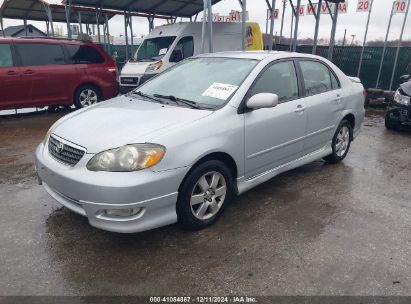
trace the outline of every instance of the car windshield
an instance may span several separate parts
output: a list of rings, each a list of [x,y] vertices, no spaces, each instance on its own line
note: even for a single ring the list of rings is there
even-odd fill
[[[166,36],[164,37],[159,37],[155,38],[145,39],[142,44],[136,52],[131,61],[151,61],[160,60],[167,52],[169,48],[174,41],[176,37],[174,36]]]
[[[224,104],[233,94],[256,65],[259,61],[248,59],[226,58],[190,58],[183,61],[142,85],[135,90],[147,96],[169,96],[171,100],[182,99],[193,103],[201,107],[211,108],[215,108]]]

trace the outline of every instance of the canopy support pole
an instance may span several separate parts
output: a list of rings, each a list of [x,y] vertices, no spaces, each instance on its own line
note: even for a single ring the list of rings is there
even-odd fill
[[[129,22],[130,34],[130,40],[131,44],[130,42],[131,48],[131,56],[133,55],[132,52],[133,52],[134,42],[134,37],[133,28],[132,17],[130,14],[129,18]]]
[[[78,17],[77,15],[78,21],[78,22],[80,29],[80,34],[83,35],[83,28],[81,16],[81,11],[78,11]]]
[[[203,13],[202,28],[201,45],[201,49],[203,54],[205,51],[205,42],[206,26],[206,22],[207,8],[207,4],[208,0],[203,0]]]
[[[124,13],[124,17],[125,33],[126,51],[126,61],[128,61],[129,57],[129,50],[128,33],[128,29],[129,17],[127,12],[125,9]]]
[[[246,34],[247,36],[246,28],[247,10],[247,2],[246,0],[242,0],[242,16],[241,20],[242,24],[242,49],[243,51],[246,50]],[[210,0],[210,4],[211,2],[211,0]]]
[[[271,14],[270,29],[270,33],[269,50],[272,51],[273,49],[273,43],[274,25],[274,19],[276,0],[272,0],[271,11],[270,9]]]
[[[100,20],[100,11],[97,7],[96,9],[96,25],[97,29],[98,43],[101,44],[100,29],[99,18]]]
[[[28,36],[27,25],[27,19],[24,19],[24,24],[25,34],[26,38]]]
[[[109,22],[108,16],[109,15],[105,14],[105,26],[104,24],[105,32],[105,36],[107,36],[107,51],[110,55],[111,51],[111,44],[110,39]]]
[[[3,37],[5,38],[4,26],[2,13],[0,11],[0,25],[2,32]]]
[[[208,16],[208,23],[209,41],[209,53],[213,53],[213,19],[212,4],[211,0],[208,0],[207,6]]]
[[[71,8],[71,0],[68,0],[65,5],[66,22],[67,24],[67,34],[69,39],[73,38],[72,37],[71,29],[70,26]]]
[[[410,3],[411,5],[411,0],[408,0],[407,5],[406,13],[405,14],[403,23],[400,36],[397,47],[396,54],[395,58],[394,63],[393,69],[390,82],[389,91],[393,90],[392,89],[397,64],[400,50],[401,45],[404,31],[408,15],[409,11]]]

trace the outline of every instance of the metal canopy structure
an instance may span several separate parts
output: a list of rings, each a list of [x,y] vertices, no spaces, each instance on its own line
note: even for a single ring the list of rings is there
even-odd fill
[[[184,17],[189,18],[203,11],[203,0],[149,0],[151,1],[143,0],[65,0],[64,3],[71,2],[72,5],[78,5],[96,8],[112,9],[113,10],[126,11],[144,13],[151,15],[161,15],[175,17]],[[211,0],[213,6],[214,5],[222,0]]]
[[[43,21],[49,21],[49,17],[46,10],[50,9],[52,14],[52,18],[54,22],[61,22],[66,23],[67,21],[65,7],[64,5],[49,4],[41,0],[6,0],[0,8],[0,13],[3,18],[24,20]],[[81,19],[84,24],[103,24],[105,21],[105,16],[100,16],[99,20],[97,20],[95,12],[89,8],[73,7],[72,8],[70,19],[73,20],[78,20],[78,13],[81,12]],[[116,12],[104,11],[108,19],[110,19],[116,15]]]

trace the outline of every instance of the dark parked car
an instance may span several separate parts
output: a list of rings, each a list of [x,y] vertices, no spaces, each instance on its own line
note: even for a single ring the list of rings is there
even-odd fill
[[[385,125],[387,129],[392,130],[396,130],[403,126],[411,127],[411,81],[408,81],[401,84],[399,89],[395,93],[393,98],[388,105],[385,117]]]
[[[61,105],[69,106],[74,104],[78,109],[106,99],[114,97],[118,94],[119,86],[117,80],[117,68],[112,58],[105,52],[101,46],[91,43],[52,39],[0,39],[0,109]]]

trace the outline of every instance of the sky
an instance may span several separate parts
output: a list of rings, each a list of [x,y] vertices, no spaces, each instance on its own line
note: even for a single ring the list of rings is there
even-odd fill
[[[353,35],[355,35],[355,40],[362,44],[365,32],[367,17],[367,13],[360,13],[356,12],[357,4],[357,0],[348,0],[348,10],[347,14],[340,14],[338,20],[336,36],[337,41],[343,38],[345,29],[347,30],[347,41],[351,41]],[[371,16],[368,36],[367,40],[384,40],[386,32],[392,4],[392,0],[374,0],[373,10]],[[261,28],[264,33],[266,22],[266,12],[267,8],[265,0],[247,0],[247,9],[249,12],[249,20],[259,22]],[[312,38],[314,34],[314,28],[315,20],[313,15],[307,15],[300,18],[300,22],[298,34],[298,38]],[[224,0],[213,6],[213,13],[218,13],[221,15],[227,15],[232,10],[241,10],[238,0]],[[133,29],[136,36],[146,35],[148,32],[148,22],[146,18],[138,17],[133,17]],[[391,40],[398,39],[404,18],[404,14],[398,14],[393,16],[392,24],[389,39]],[[117,16],[110,20],[110,33],[115,36],[121,36],[124,32],[124,23],[123,16]],[[328,14],[324,14],[321,18],[319,37],[329,39],[331,28],[331,19]],[[291,13],[291,9],[288,3],[286,10],[284,21],[284,36],[290,37]],[[404,36],[404,40],[411,39],[411,17],[409,17],[405,29]],[[12,25],[22,24],[22,21],[16,20],[4,19],[4,27]],[[45,23],[39,22],[29,22],[42,30],[46,29]],[[281,19],[276,19],[274,27],[274,33],[280,31],[280,27]],[[282,0],[277,0],[276,8],[280,8],[280,18],[281,18],[282,4]],[[163,20],[155,20],[155,26],[163,24]],[[60,1],[52,0],[48,0],[49,3],[60,3]],[[307,4],[309,0],[302,0],[303,5]],[[57,26],[65,27],[64,23]],[[4,1],[0,0],[0,5]]]

